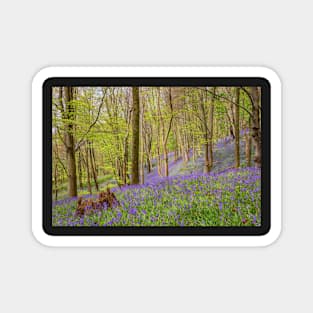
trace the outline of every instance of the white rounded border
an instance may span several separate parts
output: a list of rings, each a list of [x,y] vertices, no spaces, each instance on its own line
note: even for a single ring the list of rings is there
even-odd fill
[[[32,86],[32,230],[35,237],[40,243],[47,246],[64,247],[160,247],[230,247],[234,246],[241,247],[266,246],[277,240],[281,231],[282,191],[281,180],[282,123],[281,98],[281,83],[277,74],[271,69],[264,67],[48,67],[39,71],[33,79]],[[267,234],[260,236],[53,236],[45,233],[42,226],[42,121],[42,87],[45,80],[52,77],[259,77],[267,79],[271,85],[271,229]]]

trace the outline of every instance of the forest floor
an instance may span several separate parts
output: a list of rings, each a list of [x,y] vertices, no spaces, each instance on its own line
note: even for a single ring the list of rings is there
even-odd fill
[[[141,185],[111,188],[120,203],[114,208],[103,208],[81,217],[75,215],[76,205],[76,198],[58,200],[53,203],[53,226],[178,226],[259,226],[261,222],[260,206],[261,202],[260,169],[243,167],[238,169],[233,169],[234,159],[234,143],[229,137],[217,142],[214,152],[214,166],[210,174],[203,174],[204,158],[199,156],[194,161],[190,150],[190,161],[186,164],[181,158],[175,161],[173,153],[169,153],[169,177],[159,177],[155,167],[151,173],[145,175],[145,183]],[[244,141],[241,141],[241,160],[244,160]]]

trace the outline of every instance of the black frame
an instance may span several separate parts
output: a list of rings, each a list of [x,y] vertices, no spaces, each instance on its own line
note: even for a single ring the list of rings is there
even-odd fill
[[[258,77],[148,77],[66,77],[53,77],[45,80],[42,87],[43,95],[43,222],[43,230],[49,235],[75,236],[80,235],[116,235],[121,236],[146,235],[150,236],[161,235],[182,235],[227,236],[231,235],[242,236],[258,236],[268,234],[271,224],[270,217],[271,203],[270,199],[271,195],[270,176],[270,141],[271,137],[270,91],[271,89],[269,81],[264,78]],[[104,227],[82,226],[78,227],[64,226],[52,226],[52,110],[52,88],[57,86],[149,86],[180,86],[184,87],[201,86],[258,86],[262,88],[261,97],[262,160],[261,175],[261,226],[196,227],[142,226]]]

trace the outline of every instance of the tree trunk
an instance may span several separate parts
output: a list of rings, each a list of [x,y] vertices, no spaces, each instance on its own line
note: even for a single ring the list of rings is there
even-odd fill
[[[261,139],[260,114],[259,116],[260,99],[260,95],[259,92],[258,87],[250,87],[250,91],[252,100],[252,129],[251,127],[252,134],[252,138],[254,143],[255,149],[254,161],[256,167],[261,167],[262,160]]]
[[[245,149],[246,161],[247,167],[251,167],[251,133],[250,135],[251,129],[250,131],[251,125],[251,118],[249,118],[249,130],[245,135]]]
[[[124,147],[124,151],[123,166],[123,183],[125,186],[128,182],[128,138],[125,139]]]
[[[179,154],[178,140],[177,131],[177,126],[175,123],[174,135],[175,139],[174,143],[175,141],[174,152],[174,162],[176,162],[178,160]]]
[[[168,161],[168,152],[166,144],[163,145],[163,149],[164,155],[163,153],[164,161],[164,172],[163,174],[166,178],[169,174]]]
[[[248,167],[252,166],[251,165],[251,139],[250,135],[246,135],[246,143],[245,148],[246,162]]]
[[[54,168],[54,177],[55,193],[55,200],[59,199],[58,198],[58,173],[57,164],[55,161]]]
[[[140,144],[140,183],[143,184],[144,184],[144,165],[145,161],[144,148],[144,139],[143,141],[144,135],[143,125],[144,121],[144,103],[141,103],[142,106],[140,111],[140,120],[141,118],[140,127],[140,139],[141,137]]]
[[[86,164],[87,180],[87,185],[89,194],[92,194],[92,189],[90,175],[89,158],[88,148],[86,144]]]
[[[178,113],[175,117],[175,122],[176,128],[175,133],[178,143],[178,149],[177,147],[178,156],[176,157],[182,157],[184,163],[188,162],[189,160],[188,145],[186,141],[186,136],[185,131],[182,126],[186,125],[186,114],[184,110],[185,100],[186,96],[185,95],[186,88],[182,87],[171,87],[171,100],[173,107],[173,111]]]
[[[130,107],[129,103],[128,102],[127,112],[127,116],[126,121],[127,119],[127,132],[125,137],[124,138],[124,145],[123,150],[124,148],[123,159],[123,184],[125,185],[129,183],[128,167],[129,153],[129,141],[130,125],[131,119],[132,113],[131,115],[132,110]]]
[[[235,167],[238,168],[240,167],[240,137],[239,124],[240,110],[239,106],[240,102],[240,88],[238,87],[234,87],[236,88],[235,91],[236,94],[235,99],[235,103],[238,104],[234,106],[234,117],[235,135],[234,133],[235,139]]]
[[[214,117],[214,107],[216,87],[213,88],[213,93],[211,101],[210,109],[209,114],[209,151],[209,155],[210,169],[212,169],[214,160],[213,159],[213,135],[214,127],[213,129]]]
[[[147,171],[149,174],[152,170],[151,154],[152,142],[152,138],[149,137],[147,140],[146,144],[145,145],[146,160],[147,164]]]
[[[139,112],[139,87],[132,87],[133,103],[132,125],[132,169],[131,180],[131,184],[139,184]]]
[[[151,161],[149,155],[146,156],[147,166],[147,172],[150,173],[152,169],[151,165]]]
[[[169,91],[169,96],[168,98],[171,115],[167,131],[167,133],[162,136],[163,140],[163,144],[164,162],[164,176],[167,177],[168,177],[169,173],[168,162],[168,153],[167,144],[169,137],[170,132],[172,127],[173,117],[173,109],[172,94],[175,87],[173,88],[169,88],[168,93]],[[164,125],[163,126],[163,132],[164,130]],[[162,124],[164,124],[164,123],[162,120]]]
[[[161,157],[159,145],[157,147],[157,167],[158,175],[162,177],[163,175],[162,170],[162,166]]]
[[[92,149],[93,149],[92,147],[92,143],[90,142],[88,142],[90,159],[90,165],[94,181],[95,185],[97,191],[99,191],[99,185],[98,185],[96,169],[95,161]]]
[[[78,175],[79,184],[81,191],[83,188],[82,173],[82,165],[81,152],[79,147],[78,152],[78,169],[79,177]]]
[[[184,147],[185,145],[185,152],[186,162],[187,164],[190,160],[190,147],[188,138],[188,134],[186,132],[184,137],[185,139]]]
[[[66,108],[67,121],[65,134],[66,154],[67,159],[68,179],[68,193],[69,197],[77,197],[77,188],[76,165],[75,155],[74,136],[74,128],[73,124],[75,111],[74,104],[72,103],[73,99],[73,87],[64,87],[64,96]]]
[[[203,138],[204,144],[203,142],[204,158],[204,170],[203,168],[204,173],[209,173],[210,171],[209,153],[208,134],[208,130],[206,113],[204,99],[204,95],[200,95],[200,109],[202,125]]]

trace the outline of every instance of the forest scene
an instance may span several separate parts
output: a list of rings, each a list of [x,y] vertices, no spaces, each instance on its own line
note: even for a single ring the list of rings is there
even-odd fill
[[[261,226],[261,87],[227,87],[221,86],[179,87],[158,86],[150,87],[127,87],[101,86],[97,87],[57,86],[52,89],[52,226],[96,226],[100,227],[119,226],[204,226]]]

